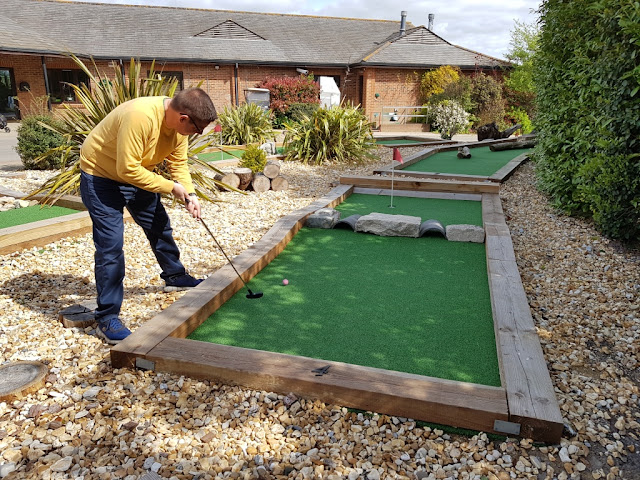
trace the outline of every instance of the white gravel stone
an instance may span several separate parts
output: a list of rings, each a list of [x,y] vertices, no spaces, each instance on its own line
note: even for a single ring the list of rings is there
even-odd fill
[[[523,284],[563,417],[576,433],[559,447],[514,441],[496,442],[481,434],[469,438],[419,426],[407,419],[383,415],[356,414],[339,405],[325,404],[309,398],[297,398],[295,414],[283,395],[153,372],[111,368],[108,347],[87,330],[63,329],[56,313],[66,306],[95,298],[91,234],[65,239],[46,246],[0,256],[0,354],[3,362],[32,358],[48,363],[50,375],[44,388],[17,402],[0,402],[0,452],[23,451],[0,467],[13,463],[20,471],[6,476],[27,479],[26,464],[33,476],[68,456],[76,459],[66,472],[51,472],[50,479],[67,478],[137,480],[150,473],[143,460],[162,465],[163,478],[254,478],[260,455],[270,476],[297,478],[302,478],[301,468],[312,467],[315,478],[362,478],[375,469],[382,478],[476,479],[484,476],[492,480],[512,478],[576,478],[590,474],[599,479],[640,478],[637,464],[638,400],[640,393],[634,373],[640,366],[640,324],[637,298],[640,293],[640,254],[598,234],[589,222],[557,213],[534,187],[534,165],[524,164],[501,188],[501,195]],[[222,193],[218,205],[205,204],[202,213],[224,248],[234,257],[255,242],[280,218],[326,194],[342,174],[362,175],[391,161],[391,149],[381,149],[382,161],[362,166],[306,166],[283,161],[282,172],[291,183],[289,191],[242,195]],[[134,330],[181,297],[185,292],[163,293],[158,266],[139,227],[128,224],[125,230],[126,279],[122,319]],[[207,276],[227,262],[202,228],[179,207],[166,204],[186,268],[194,275]],[[1,178],[3,187],[21,191],[37,185],[53,172],[26,172],[26,179]],[[307,453],[315,448],[318,454],[297,466],[288,463],[291,452]],[[38,417],[25,417],[32,405],[47,407]],[[94,387],[102,388],[91,398],[83,398],[83,393]],[[191,472],[178,469],[186,460],[194,462]],[[560,448],[565,447],[570,462],[561,462]],[[500,451],[512,458],[512,464],[500,459]],[[453,449],[461,451],[457,460],[451,461]],[[71,446],[79,450],[69,456]]]

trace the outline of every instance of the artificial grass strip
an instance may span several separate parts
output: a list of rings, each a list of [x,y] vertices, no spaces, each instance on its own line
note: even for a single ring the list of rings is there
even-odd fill
[[[8,210],[0,212],[0,229],[26,224],[42,220],[50,219],[66,215],[78,213],[77,210],[55,206],[45,206],[36,205],[28,207]]]
[[[439,152],[415,163],[404,167],[406,170],[424,172],[491,176],[510,161],[516,157],[524,153],[529,153],[533,149],[524,149],[508,150],[492,152],[488,146],[469,148],[472,156],[470,159],[461,159],[457,157],[457,149],[443,152]]]
[[[241,159],[245,149],[226,149],[221,152],[219,151],[202,153],[198,154],[198,157],[206,162],[212,162],[224,160],[235,159]],[[284,154],[285,152],[283,147],[276,147],[277,154]]]
[[[209,163],[210,162],[233,159],[238,159],[242,157],[244,150],[240,149],[226,149],[223,151],[201,153],[198,154],[199,159]]]
[[[260,300],[247,300],[244,289],[237,293],[191,334],[188,338],[222,344],[342,362],[499,387],[500,381],[487,276],[484,244],[448,242],[441,238],[383,237],[344,230],[305,229],[301,229],[284,250],[249,283],[251,290],[265,292]],[[283,278],[290,280],[287,286],[282,285]]]
[[[394,196],[393,201],[394,208],[390,208],[390,195],[351,194],[347,200],[334,208],[340,211],[343,219],[354,214],[364,215],[375,212],[396,215],[406,215],[420,217],[423,222],[430,219],[435,219],[441,222],[443,226],[454,224],[466,224],[482,226],[482,206],[480,201],[421,198]]]

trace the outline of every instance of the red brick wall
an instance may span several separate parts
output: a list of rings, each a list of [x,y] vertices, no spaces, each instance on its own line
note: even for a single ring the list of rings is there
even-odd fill
[[[42,96],[46,94],[41,60],[40,56],[13,55],[8,54],[0,54],[0,68],[12,68],[16,85],[16,90],[18,90],[18,85],[22,82],[27,82],[31,88],[31,92],[17,92],[18,100],[21,110],[25,107],[31,106],[33,97]]]
[[[349,70],[345,68],[308,68],[309,72],[317,77],[325,75],[340,76],[340,88],[343,100],[356,104],[361,104],[373,122],[375,113],[381,114],[384,106],[410,106],[419,105],[419,80],[424,71],[366,67]],[[209,93],[217,109],[236,104],[235,83],[235,66],[198,63],[165,63],[157,62],[155,66],[156,71],[182,71],[184,88],[195,86],[202,80],[202,88]],[[31,92],[17,92],[23,114],[28,110],[34,98],[45,95],[45,87],[41,56],[0,54],[0,68],[13,68],[16,85],[25,80],[31,87]],[[281,67],[238,64],[238,103],[245,102],[245,89],[254,87],[265,78],[272,76],[289,76],[294,77],[299,75],[294,67]],[[77,68],[71,59],[64,57],[45,57],[47,68]],[[101,61],[96,63],[100,72],[109,78],[113,78],[114,72],[111,61]],[[142,66],[142,73],[146,75],[151,63],[146,61]],[[125,75],[128,71],[129,62],[124,62]],[[54,105],[55,110],[63,107]],[[91,61],[84,61],[89,66]]]

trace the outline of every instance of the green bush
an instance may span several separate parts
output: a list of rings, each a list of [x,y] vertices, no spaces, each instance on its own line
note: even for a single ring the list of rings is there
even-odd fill
[[[307,120],[287,126],[284,142],[287,160],[298,160],[304,163],[321,164],[326,161],[347,162],[361,162],[373,157],[372,151],[375,147],[371,126],[367,118],[358,107],[348,106],[335,106],[329,109],[319,108]]]
[[[510,121],[512,125],[520,124],[523,126],[515,132],[513,132],[517,135],[525,135],[532,132],[533,126],[531,121],[527,113],[523,108],[516,107],[512,107],[507,111],[506,119]]]
[[[256,145],[252,144],[247,147],[242,156],[239,166],[245,168],[250,168],[254,174],[263,171],[265,166],[267,162],[267,156],[265,151],[261,149]]]
[[[504,121],[505,112],[504,107],[504,100],[502,96],[502,86],[496,79],[483,73],[479,73],[473,77],[472,81],[471,96],[471,100],[474,106],[472,112],[478,119],[478,123],[474,125],[475,127],[491,123],[496,122],[501,129],[505,126]]]
[[[289,109],[287,113],[287,117],[293,121],[298,122],[302,121],[306,118],[310,118],[313,114],[321,106],[316,103],[295,103],[290,105]]]
[[[534,63],[534,76],[537,92],[537,115],[535,123],[539,135],[536,149],[538,182],[541,189],[548,194],[553,205],[568,213],[591,216],[599,230],[606,235],[624,240],[637,240],[640,235],[640,70],[637,63],[640,56],[640,4],[626,0],[586,0],[578,2],[567,2],[546,0],[540,10],[542,27],[537,54]]]
[[[237,107],[227,107],[220,113],[219,118],[223,143],[229,145],[238,145],[254,143],[262,143],[273,138],[273,130],[268,111],[256,104],[244,103]]]
[[[51,150],[59,147],[65,143],[63,136],[48,128],[41,124],[44,124],[60,128],[61,122],[50,115],[32,115],[24,118],[19,127],[17,133],[17,145],[16,150],[20,157],[25,169],[38,170],[56,169],[64,166],[64,159],[59,152],[48,152]]]

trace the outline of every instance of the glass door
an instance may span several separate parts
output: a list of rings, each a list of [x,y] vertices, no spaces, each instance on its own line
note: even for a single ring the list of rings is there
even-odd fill
[[[15,86],[15,82],[12,68],[0,68],[0,114],[1,114],[8,118],[17,118],[18,106],[15,97],[17,94]]]

